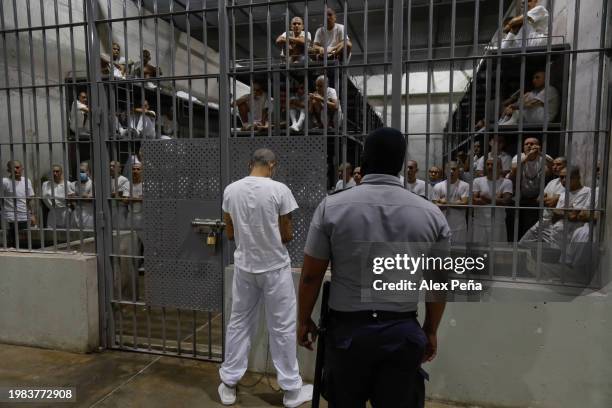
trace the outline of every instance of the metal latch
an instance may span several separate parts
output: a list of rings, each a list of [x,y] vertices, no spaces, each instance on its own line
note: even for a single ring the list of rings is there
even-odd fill
[[[192,221],[192,225],[198,232],[202,234],[206,234],[206,245],[213,248],[216,248],[219,234],[222,232],[226,225],[222,220],[218,219],[201,219],[197,218]]]

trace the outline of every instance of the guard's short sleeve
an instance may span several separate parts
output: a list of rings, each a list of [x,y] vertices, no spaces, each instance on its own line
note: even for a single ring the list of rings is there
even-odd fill
[[[331,243],[329,234],[326,232],[324,216],[325,214],[325,206],[326,200],[324,199],[317,208],[312,218],[308,233],[304,250],[305,254],[315,258],[325,260],[330,259],[331,253]]]
[[[281,188],[279,190],[279,215],[285,215],[290,213],[298,208],[299,208],[297,203],[290,189],[286,185],[281,185]]]

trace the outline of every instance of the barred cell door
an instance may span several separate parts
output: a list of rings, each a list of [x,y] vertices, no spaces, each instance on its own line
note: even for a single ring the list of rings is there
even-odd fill
[[[221,361],[223,354],[224,267],[228,259],[224,245],[221,207],[222,187],[227,184],[227,127],[222,121],[229,123],[226,86],[221,80],[224,54],[223,37],[208,38],[211,32],[224,33],[218,8],[201,4],[191,7],[175,2],[88,1],[88,37],[92,104],[100,114],[93,127],[95,146],[94,159],[97,163],[97,205],[102,207],[104,216],[98,219],[99,256],[103,259],[104,278],[103,313],[105,347],[215,361]],[[146,61],[145,53],[163,69],[133,60]],[[112,56],[117,51],[122,57]]]

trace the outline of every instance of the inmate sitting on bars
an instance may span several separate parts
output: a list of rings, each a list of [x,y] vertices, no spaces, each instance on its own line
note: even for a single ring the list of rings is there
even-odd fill
[[[308,103],[309,101],[309,111],[315,128],[322,128],[327,127],[333,129],[338,129],[342,119],[341,105],[335,89],[327,86],[327,79],[322,75],[316,79],[316,91],[309,94]],[[327,107],[327,111],[325,111],[325,104]]]
[[[262,84],[258,81],[253,81],[251,92],[242,96],[235,101],[234,105],[238,110],[240,118],[242,122],[242,130],[264,131],[268,129],[269,125],[268,115],[271,107],[269,102],[267,93],[263,89]]]
[[[288,50],[289,61],[292,63],[299,63],[304,61],[305,55],[305,49],[311,41],[310,33],[304,31],[304,23],[302,18],[296,15],[291,21],[291,30],[280,35],[276,40],[276,44],[281,50],[281,56],[284,56],[286,47]]]
[[[522,110],[520,100],[520,90],[518,90],[509,98],[503,102],[504,107],[504,111],[499,121],[499,125],[517,125],[521,115],[525,124],[543,124],[546,118],[548,122],[553,122],[556,118],[560,103],[559,94],[556,88],[550,84],[546,85],[546,72],[542,69],[533,74],[532,81],[532,89],[522,95]]]
[[[345,48],[347,60],[350,57],[352,46],[351,42],[347,35],[345,41],[345,29],[344,25],[336,23],[336,11],[327,7],[326,14],[326,26],[318,28],[315,34],[314,44],[310,51],[318,60],[322,60],[327,52],[327,59],[343,59],[344,52]]]

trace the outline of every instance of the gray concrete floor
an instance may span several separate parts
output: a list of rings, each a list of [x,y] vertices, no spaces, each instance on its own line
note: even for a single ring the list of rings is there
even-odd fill
[[[129,407],[168,408],[194,407],[211,408],[222,407],[217,397],[218,375],[218,364],[170,357],[115,351],[107,351],[91,354],[79,354],[0,344],[0,387],[76,387],[77,403],[39,404],[0,404],[1,407],[18,406],[39,407]],[[274,390],[277,386],[273,378],[263,378],[257,373],[248,373],[242,381],[245,385],[239,388],[239,402],[235,407],[282,407],[282,394]],[[426,408],[452,408],[452,405],[430,402]],[[303,404],[304,408],[310,407],[310,404]],[[323,400],[322,407],[328,407]],[[253,387],[248,386],[260,381]]]

